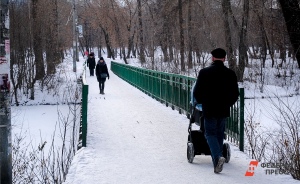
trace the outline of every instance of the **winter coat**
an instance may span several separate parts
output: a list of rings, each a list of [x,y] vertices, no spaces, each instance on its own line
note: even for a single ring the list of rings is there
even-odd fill
[[[95,58],[94,57],[90,57],[89,59],[88,57],[87,64],[88,68],[89,66],[89,69],[95,69],[96,63]]]
[[[195,87],[194,94],[194,98],[195,96],[197,102],[202,104],[203,112],[203,117],[211,117],[222,118],[230,116],[230,108],[237,100],[239,96],[238,86],[237,81],[237,77],[235,72],[225,66],[224,65],[223,61],[215,60],[212,65],[206,68],[200,70]]]
[[[97,65],[96,66],[96,73],[97,79],[100,79],[101,78],[101,74],[106,73],[108,78],[109,78],[109,75],[107,66],[104,60],[103,62],[98,61]]]

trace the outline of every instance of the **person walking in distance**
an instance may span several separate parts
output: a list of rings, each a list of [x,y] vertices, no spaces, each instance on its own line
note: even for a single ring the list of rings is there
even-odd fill
[[[84,58],[87,59],[88,59],[89,55],[89,51],[87,49],[84,53]]]
[[[204,124],[205,136],[208,144],[210,148],[212,160],[214,168],[214,173],[219,173],[223,170],[223,166],[225,159],[222,154],[224,137],[225,126],[227,119],[230,115],[230,107],[237,101],[239,94],[237,81],[237,77],[234,71],[226,67],[224,63],[226,55],[226,51],[222,48],[218,48],[211,51],[212,57],[212,62],[211,66],[201,69],[198,75],[196,83],[194,92],[194,96],[198,103],[202,104],[203,112]]]
[[[100,57],[100,58],[96,66],[96,73],[97,79],[99,83],[100,94],[105,94],[104,92],[105,82],[107,77],[109,80],[109,75],[107,66],[103,58],[104,57]]]
[[[95,58],[94,57],[94,53],[90,53],[89,57],[87,61],[87,67],[89,67],[90,72],[90,76],[94,76],[94,71],[96,64]]]

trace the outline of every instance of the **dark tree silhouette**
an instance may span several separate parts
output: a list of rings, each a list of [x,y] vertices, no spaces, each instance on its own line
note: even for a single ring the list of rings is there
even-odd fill
[[[286,25],[288,32],[291,44],[292,44],[296,58],[298,63],[298,67],[300,68],[300,9],[298,0],[279,0],[284,18],[286,23]]]

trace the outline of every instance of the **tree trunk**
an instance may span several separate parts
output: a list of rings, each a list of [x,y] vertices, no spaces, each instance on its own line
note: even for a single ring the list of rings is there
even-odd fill
[[[162,11],[163,23],[162,30],[162,34],[160,36],[161,39],[160,43],[163,54],[163,60],[165,62],[169,61],[168,50],[168,31],[169,33],[168,26],[168,16],[165,12],[165,11],[166,10]],[[160,60],[161,61],[162,63],[162,60]]]
[[[56,73],[56,66],[59,62],[59,58],[58,43],[58,22],[57,0],[53,0],[48,2],[49,10],[50,12],[47,17],[48,19],[46,26],[48,27],[46,30],[46,52],[47,70],[47,75],[54,74]]]
[[[53,48],[53,40],[51,39],[47,39],[46,50],[46,55],[47,71],[47,75],[54,74],[55,74],[55,60]]]
[[[169,53],[168,51],[169,55],[170,61],[174,61],[174,55],[173,48],[174,44],[172,36],[173,36],[171,32],[170,33],[170,29],[168,29],[168,41]]]
[[[229,64],[229,68],[235,71],[236,71],[236,60],[234,56],[232,43],[231,32],[229,21],[229,8],[231,8],[230,0],[222,0],[222,8],[224,16],[223,17],[225,33],[225,37],[227,52],[227,57]]]
[[[142,14],[141,0],[137,0],[138,6],[137,4],[138,8],[138,13],[139,27],[139,31],[140,47],[140,60],[143,65],[146,62],[145,57],[145,48],[143,36],[143,29]]]
[[[189,0],[188,5],[188,37],[189,35],[188,44],[188,68],[191,69],[193,68],[192,55],[192,50],[193,52],[192,45],[192,17],[191,12],[192,4],[192,0]]]
[[[182,0],[178,0],[179,15],[179,19],[180,33],[180,59],[181,67],[181,71],[185,71],[184,53],[184,46],[185,48],[184,41],[184,36],[183,21],[183,17],[182,10],[183,12],[182,8],[183,10],[182,4]]]
[[[53,38],[54,40],[54,57],[55,67],[60,63],[61,63],[60,51],[59,50],[60,45],[59,40],[59,23],[58,6],[58,0],[53,0],[54,6],[53,12],[54,16],[53,22],[54,26],[53,25],[54,29],[53,32],[54,36]]]
[[[130,58],[130,53],[133,52],[133,47],[135,34],[136,32],[134,28],[133,33],[133,34],[128,37],[128,47],[127,54],[127,58]],[[131,28],[129,28],[127,29],[129,33],[130,35],[131,29]],[[131,25],[129,26],[131,27]]]
[[[237,78],[239,82],[242,82],[245,69],[245,63],[248,63],[247,46],[246,42],[248,25],[249,11],[249,0],[244,0],[244,13],[242,21],[241,31],[240,34],[239,53],[239,64],[237,70]]]
[[[35,66],[36,76],[35,74],[36,80],[44,79],[43,78],[45,75],[45,71],[43,59],[42,41],[41,34],[41,24],[40,17],[38,13],[38,0],[32,0],[32,14],[33,22],[32,26],[33,34],[33,47],[35,59]]]
[[[130,9],[129,15],[130,13],[129,20],[129,24],[127,26],[128,36],[129,34],[128,39],[128,43],[127,54],[126,58],[130,58],[130,55],[133,49],[133,45],[135,33],[136,33],[136,29],[132,29],[132,21],[133,19],[132,12]],[[131,31],[133,30],[133,32],[131,35]]]
[[[267,32],[266,32],[263,20],[263,19],[257,12],[259,23],[260,21],[260,28],[262,37],[263,45],[262,45],[264,53],[262,54],[263,56],[263,67],[265,67],[265,63],[267,52],[267,48],[268,48],[270,52],[270,56],[272,61],[272,67],[274,66],[275,60],[274,62],[274,57],[271,51],[270,44],[267,34]]]
[[[294,52],[295,55],[297,60],[298,66],[300,69],[300,9],[298,0],[279,0],[285,21],[289,36],[291,44],[292,44]]]
[[[107,48],[107,57],[109,58],[111,58],[115,59],[114,56],[114,55],[113,51],[111,47],[110,41],[109,38],[110,40],[109,34],[105,31],[106,30],[102,28],[103,34],[104,32],[105,41]]]
[[[122,47],[122,53],[123,59],[125,64],[128,64],[126,56],[125,47]]]

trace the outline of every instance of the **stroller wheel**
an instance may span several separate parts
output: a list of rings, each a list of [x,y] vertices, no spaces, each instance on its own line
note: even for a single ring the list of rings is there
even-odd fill
[[[187,158],[189,163],[192,163],[195,155],[194,154],[194,148],[193,143],[189,142],[188,141],[187,148]]]
[[[228,163],[230,161],[231,153],[230,147],[228,143],[224,143],[223,146],[223,155],[225,159],[225,163]]]

